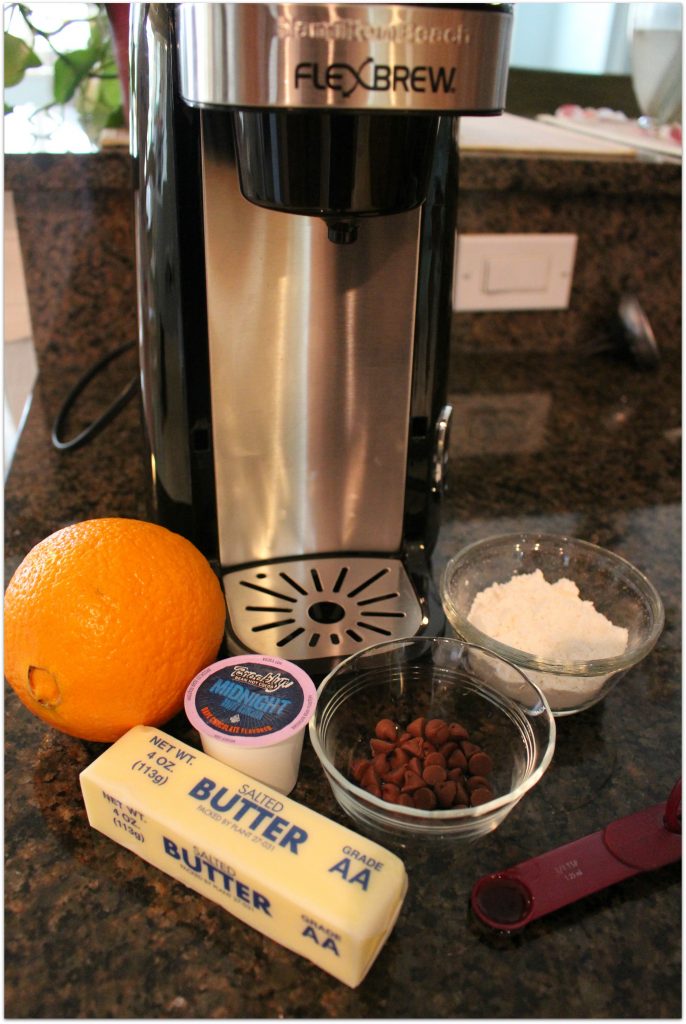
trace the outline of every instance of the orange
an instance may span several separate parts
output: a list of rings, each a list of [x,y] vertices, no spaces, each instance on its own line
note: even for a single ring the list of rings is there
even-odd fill
[[[132,519],[104,518],[80,522],[55,532],[34,547],[15,571],[5,594],[5,674],[9,683],[30,712],[61,731],[83,739],[110,743],[136,724],[160,725],[182,709],[185,689],[197,673],[216,658],[222,638],[227,610],[220,584],[204,556],[188,540],[160,526]]]

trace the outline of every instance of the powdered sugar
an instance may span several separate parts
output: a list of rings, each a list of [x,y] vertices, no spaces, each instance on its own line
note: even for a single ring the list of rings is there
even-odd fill
[[[467,620],[483,633],[504,644],[530,654],[539,660],[557,663],[584,662],[621,655],[627,649],[628,631],[612,622],[595,608],[592,602],[581,598],[576,583],[564,577],[551,585],[538,569],[531,573],[514,576],[505,584],[494,583],[476,595]],[[553,709],[564,708],[591,697],[606,681],[607,676],[579,677],[527,670],[527,674],[543,689]]]

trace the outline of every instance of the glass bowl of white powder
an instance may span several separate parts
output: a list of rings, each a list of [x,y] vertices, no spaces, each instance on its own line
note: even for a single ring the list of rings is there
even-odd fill
[[[626,672],[650,653],[664,626],[664,610],[660,596],[648,579],[627,560],[608,550],[579,539],[547,534],[510,534],[489,537],[468,546],[450,560],[442,577],[441,590],[445,614],[458,637],[495,653],[524,672],[543,691],[555,716],[569,715],[588,708],[606,696]],[[516,690],[519,681],[506,667],[499,674],[504,693]]]

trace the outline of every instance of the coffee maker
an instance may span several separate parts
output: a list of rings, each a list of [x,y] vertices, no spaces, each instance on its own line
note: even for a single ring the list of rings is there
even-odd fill
[[[436,538],[445,477],[451,412],[446,395],[457,199],[459,115],[499,114],[504,107],[512,10],[503,4],[380,4],[184,3],[132,5],[132,149],[137,186],[136,218],[141,370],[145,427],[150,451],[155,513],[159,522],[191,539],[217,568],[226,594],[228,651],[279,655],[320,674],[345,656],[381,640],[443,630],[442,610],[431,581],[430,557]]]

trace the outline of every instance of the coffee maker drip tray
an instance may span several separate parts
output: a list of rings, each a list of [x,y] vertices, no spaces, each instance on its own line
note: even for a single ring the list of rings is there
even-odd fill
[[[359,556],[329,556],[259,564],[232,571],[222,577],[228,607],[231,632],[242,650],[263,654],[277,654],[294,662],[326,659],[339,659],[377,642],[416,634],[425,622],[419,600],[401,560]]]

